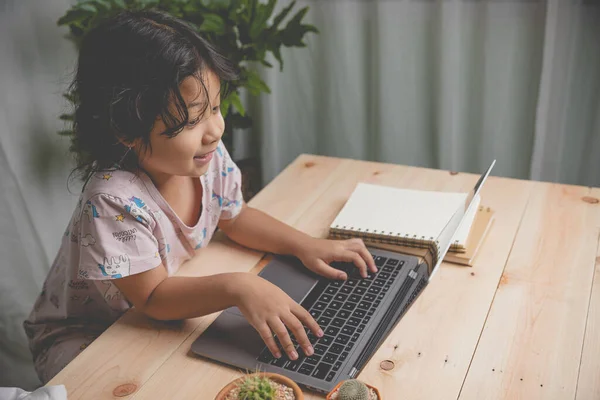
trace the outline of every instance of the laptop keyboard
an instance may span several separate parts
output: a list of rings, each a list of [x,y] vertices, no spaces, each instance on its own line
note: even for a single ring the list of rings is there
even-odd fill
[[[298,360],[290,360],[285,353],[277,360],[266,346],[256,360],[319,379],[331,381],[359,338],[402,268],[404,261],[374,255],[374,260],[378,270],[375,274],[370,272],[367,278],[360,277],[358,269],[351,263],[333,263],[336,268],[344,270],[348,275],[347,281],[321,281],[303,304],[323,330],[324,335],[319,339],[306,328],[307,335],[314,349],[314,355],[306,357],[293,335],[289,335],[299,356]]]

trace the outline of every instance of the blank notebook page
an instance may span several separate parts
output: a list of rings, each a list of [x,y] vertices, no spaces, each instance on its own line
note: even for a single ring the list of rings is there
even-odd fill
[[[345,229],[364,232],[366,231],[398,237],[407,237],[429,240],[436,239],[459,206],[465,202],[467,194],[403,189],[382,186],[363,183],[359,183],[345,205],[331,225],[332,228]],[[473,217],[469,224],[467,216],[455,238],[467,237]]]

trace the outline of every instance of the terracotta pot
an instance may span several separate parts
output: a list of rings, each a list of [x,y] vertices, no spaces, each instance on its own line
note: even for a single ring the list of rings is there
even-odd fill
[[[333,393],[337,391],[344,381],[341,381],[332,389],[326,397],[326,400],[330,400],[334,397],[332,397]],[[363,382],[368,388],[372,389],[376,393],[377,397],[378,400],[382,400],[382,397],[378,389],[364,382]]]
[[[303,394],[300,388],[294,381],[287,377],[279,374],[271,373],[255,373],[253,374],[245,375],[241,377],[234,380],[224,387],[220,391],[215,398],[215,400],[224,400],[227,394],[236,387],[240,382],[248,377],[257,375],[261,376],[265,376],[273,381],[286,386],[292,389],[296,400],[304,400]]]

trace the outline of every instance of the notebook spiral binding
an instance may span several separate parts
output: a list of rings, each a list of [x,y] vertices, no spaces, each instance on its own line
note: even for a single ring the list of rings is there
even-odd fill
[[[330,228],[329,234],[332,239],[343,239],[362,238],[365,242],[387,244],[427,249],[433,256],[433,265],[437,263],[440,251],[437,240],[433,236],[428,239],[423,236],[419,237],[415,235],[404,234],[399,232],[388,232],[372,230],[343,226],[336,225]]]

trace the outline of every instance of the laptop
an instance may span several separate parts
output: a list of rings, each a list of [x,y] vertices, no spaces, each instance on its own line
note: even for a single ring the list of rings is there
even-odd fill
[[[192,343],[191,350],[195,354],[227,365],[250,371],[256,370],[279,373],[290,378],[307,389],[322,393],[328,393],[341,381],[356,377],[391,331],[426,287],[439,268],[466,213],[475,204],[472,200],[476,197],[495,164],[495,159],[467,196],[464,206],[460,206],[445,226],[438,238],[439,253],[431,256],[433,266],[429,266],[418,257],[373,248],[369,248],[379,271],[369,274],[367,278],[361,278],[354,264],[333,262],[332,266],[346,271],[349,278],[345,281],[332,281],[314,274],[303,266],[300,261],[293,257],[275,256],[258,275],[275,284],[310,312],[326,334],[319,339],[306,329],[308,337],[314,347],[314,355],[306,357],[291,333],[290,335],[299,355],[298,360],[290,360],[283,351],[279,359],[274,358],[255,329],[248,323],[237,307],[227,309]]]

